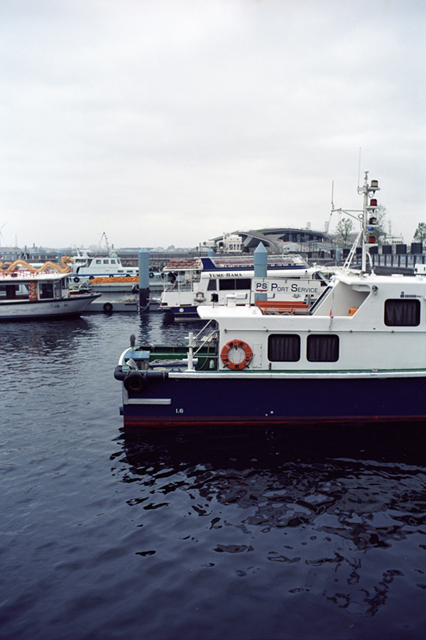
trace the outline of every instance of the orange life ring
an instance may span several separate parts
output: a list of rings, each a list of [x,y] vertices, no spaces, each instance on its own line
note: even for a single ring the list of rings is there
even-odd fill
[[[246,368],[250,363],[253,357],[253,352],[249,345],[245,342],[238,339],[230,341],[224,345],[221,351],[221,358],[224,365],[232,370],[240,370]],[[237,360],[230,358],[230,353],[232,349],[243,351],[242,357]]]

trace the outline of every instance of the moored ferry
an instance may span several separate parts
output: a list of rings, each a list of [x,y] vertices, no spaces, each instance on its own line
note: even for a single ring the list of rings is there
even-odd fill
[[[358,239],[362,247],[362,269],[358,272],[350,271],[350,264],[334,275],[314,305],[306,309],[295,308],[276,315],[259,300],[254,306],[236,306],[232,300],[227,306],[202,305],[197,312],[207,323],[205,331],[197,337],[189,336],[189,344],[173,346],[132,344],[121,354],[114,376],[122,382],[122,414],[125,427],[138,426],[284,424],[407,420],[426,420],[426,274],[379,276],[368,270],[369,248],[375,245],[375,237],[378,181],[370,180],[366,171],[364,184],[358,191],[363,195],[362,224]]]
[[[329,279],[330,269],[311,267],[299,256],[266,256],[266,273],[264,277],[255,276],[254,255],[223,258],[210,258],[202,257],[179,268],[179,261],[174,261],[173,270],[169,274],[160,298],[160,310],[177,321],[199,320],[198,308],[202,305],[223,305],[228,303],[229,298],[234,298],[237,305],[254,304],[257,294],[264,293],[267,300],[277,303],[303,302],[309,305],[318,298]]]
[[[73,261],[71,266],[72,270],[72,278],[74,283],[78,283],[82,280],[104,277],[136,277],[138,274],[138,269],[133,267],[124,267],[116,252],[110,251],[107,256],[95,255],[97,256],[90,255],[89,251],[77,249],[77,254],[73,257]]]
[[[71,272],[68,266],[49,262],[37,268],[19,259],[5,268],[0,268],[0,320],[22,320],[48,318],[77,315],[85,311],[92,301],[101,296],[88,290],[70,291],[70,278]]]

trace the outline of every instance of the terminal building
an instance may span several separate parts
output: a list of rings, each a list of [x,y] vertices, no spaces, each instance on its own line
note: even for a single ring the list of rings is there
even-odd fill
[[[271,228],[262,230],[242,231],[237,231],[230,234],[223,233],[222,235],[200,244],[197,249],[201,254],[211,250],[216,254],[230,254],[253,253],[261,242],[268,252],[273,254],[300,253],[313,255],[320,254],[324,257],[331,257],[333,246],[331,237],[324,232],[314,231],[309,228],[302,229],[298,228]]]

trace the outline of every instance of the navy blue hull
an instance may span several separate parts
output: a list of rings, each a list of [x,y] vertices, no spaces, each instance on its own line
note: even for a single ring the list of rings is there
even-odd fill
[[[345,421],[361,422],[359,421],[426,420],[426,377],[395,378],[317,379],[283,379],[231,377],[211,378],[207,375],[203,378],[174,378],[150,381],[144,392],[130,398],[130,404],[125,403],[122,408],[124,426],[214,425],[234,425],[251,423],[262,424],[291,424],[307,422],[327,423]]]

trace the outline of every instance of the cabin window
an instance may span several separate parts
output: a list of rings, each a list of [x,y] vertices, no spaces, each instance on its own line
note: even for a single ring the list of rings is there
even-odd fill
[[[385,301],[385,326],[418,326],[420,323],[420,301],[416,299],[390,299]]]
[[[221,291],[225,290],[229,291],[230,290],[251,290],[251,278],[244,278],[238,279],[232,278],[227,278],[225,279],[219,279],[219,288]]]
[[[268,359],[273,362],[297,362],[300,358],[300,336],[293,334],[278,334],[276,335],[270,335],[268,339]]]
[[[54,296],[53,282],[41,282],[39,286],[39,295],[40,299],[44,299],[53,298]]]
[[[323,291],[319,297],[312,306],[309,313],[312,314],[314,311],[329,294],[333,289],[332,287],[328,286],[323,290]]]
[[[231,278],[226,278],[228,279],[220,279],[219,282],[219,288],[221,291],[226,290],[235,290],[235,279]]]
[[[103,262],[103,264],[109,264],[109,260],[108,259],[104,259]]]
[[[2,298],[11,299],[15,299],[17,296],[19,288],[19,285],[11,284],[8,284],[4,285],[0,285],[0,297]]]
[[[339,357],[339,337],[336,335],[312,335],[314,334],[308,336],[307,341],[307,360],[313,362],[336,362]]]
[[[251,279],[247,278],[242,278],[244,279],[236,279],[236,290],[244,290],[251,289]]]
[[[215,291],[217,290],[216,279],[209,279],[208,285],[207,288],[208,291]]]
[[[100,264],[103,262],[99,259],[98,258],[95,262],[97,263],[95,264]]]
[[[111,264],[116,264],[116,260],[115,259],[111,259],[110,263],[111,261]]]

